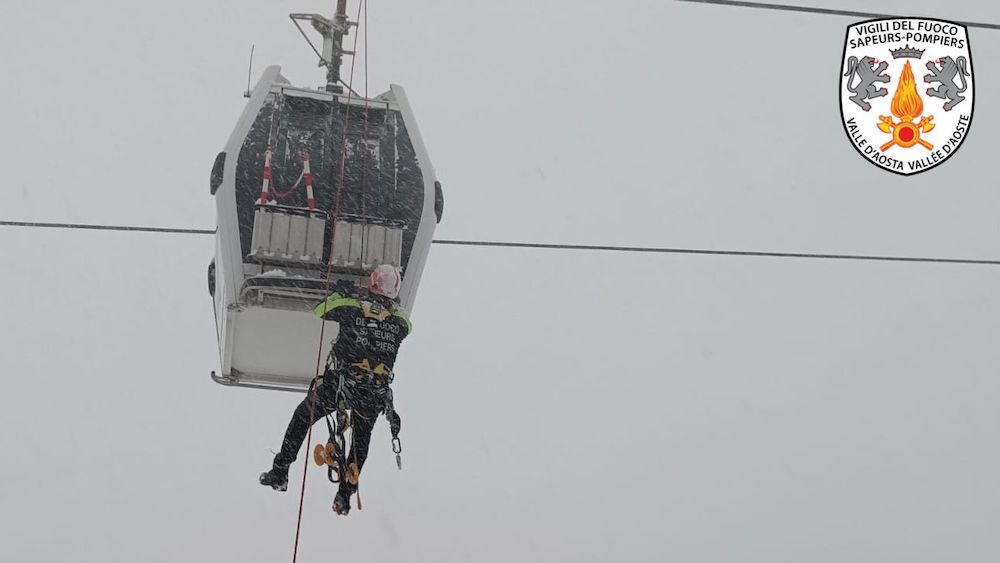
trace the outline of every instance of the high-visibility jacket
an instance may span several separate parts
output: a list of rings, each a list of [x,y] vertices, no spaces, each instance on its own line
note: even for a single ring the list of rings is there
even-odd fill
[[[411,322],[403,309],[389,298],[375,294],[362,298],[349,297],[334,292],[327,300],[316,307],[314,313],[321,318],[339,323],[339,331],[337,339],[333,346],[333,353],[343,367],[352,366],[358,370],[380,374],[391,373],[401,342],[412,330]]]

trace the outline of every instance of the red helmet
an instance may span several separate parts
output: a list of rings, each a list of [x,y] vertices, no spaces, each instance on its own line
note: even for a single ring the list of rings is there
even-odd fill
[[[377,267],[370,276],[369,281],[369,290],[373,293],[382,295],[391,299],[396,298],[399,292],[401,283],[401,277],[398,269],[392,265],[384,264]]]

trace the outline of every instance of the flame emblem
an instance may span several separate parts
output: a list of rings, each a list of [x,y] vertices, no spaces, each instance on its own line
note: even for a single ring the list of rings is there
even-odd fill
[[[901,74],[899,83],[890,106],[892,114],[900,121],[896,122],[891,116],[880,116],[880,122],[877,127],[885,133],[892,135],[892,139],[879,148],[883,152],[896,145],[906,149],[918,144],[929,150],[933,149],[933,145],[920,138],[921,132],[926,133],[932,130],[935,126],[932,122],[933,115],[922,117],[919,122],[914,123],[915,118],[922,116],[923,108],[923,102],[918,93],[910,62],[907,61]]]

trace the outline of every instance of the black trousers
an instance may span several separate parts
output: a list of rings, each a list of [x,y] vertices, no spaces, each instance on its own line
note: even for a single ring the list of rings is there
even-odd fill
[[[338,404],[342,404],[351,411],[351,425],[352,429],[351,446],[346,459],[348,464],[356,463],[359,474],[368,454],[371,434],[378,416],[385,410],[388,387],[380,389],[352,382],[349,376],[345,376],[342,383],[340,376],[328,371],[324,376],[323,382],[300,403],[293,413],[283,440],[281,450],[274,458],[274,468],[286,470],[295,460],[309,429],[310,418],[314,424],[337,410]],[[343,480],[340,484],[340,491],[352,495],[356,488]]]

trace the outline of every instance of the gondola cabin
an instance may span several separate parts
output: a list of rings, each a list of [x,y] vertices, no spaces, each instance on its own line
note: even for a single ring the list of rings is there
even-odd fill
[[[326,323],[321,343],[321,320],[311,312],[336,287],[364,288],[371,269],[386,263],[401,267],[402,283],[398,301],[410,312],[444,201],[403,89],[394,85],[387,92],[369,99],[343,92],[293,87],[274,65],[264,71],[226,145],[216,158],[211,174],[211,191],[218,207],[215,257],[209,268],[209,291],[213,296],[222,370],[211,375],[220,384],[284,390],[305,390],[325,360],[337,331],[335,323]]]

